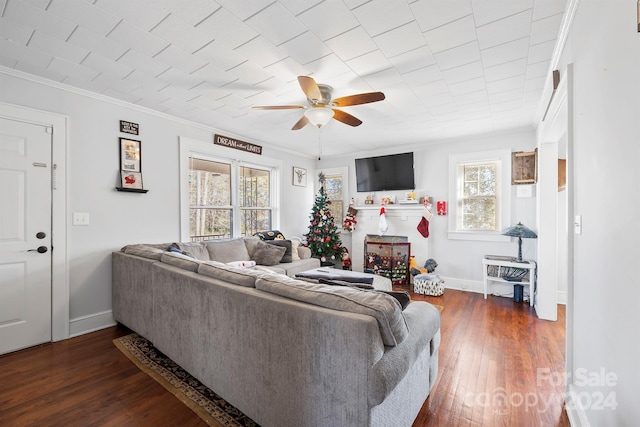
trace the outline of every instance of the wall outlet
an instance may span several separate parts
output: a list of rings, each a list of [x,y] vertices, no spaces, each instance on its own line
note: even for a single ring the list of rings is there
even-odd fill
[[[73,215],[73,225],[82,226],[88,226],[90,222],[90,218],[89,213],[78,212],[74,212]]]

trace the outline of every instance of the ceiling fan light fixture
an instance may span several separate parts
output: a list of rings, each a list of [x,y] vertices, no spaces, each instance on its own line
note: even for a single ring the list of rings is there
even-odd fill
[[[332,109],[325,107],[313,107],[308,109],[304,112],[305,116],[309,119],[310,122],[318,127],[322,127],[328,123],[334,115],[334,111]]]

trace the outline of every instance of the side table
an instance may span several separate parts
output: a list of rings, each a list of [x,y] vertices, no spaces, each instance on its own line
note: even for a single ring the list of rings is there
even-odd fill
[[[509,283],[515,285],[529,286],[529,302],[533,307],[536,288],[536,262],[532,260],[517,261],[516,258],[487,255],[483,259],[483,271],[484,293],[484,298],[487,299],[488,289],[488,283],[492,282]],[[528,270],[526,276],[518,281],[508,280],[503,277],[506,269],[515,268]],[[497,266],[497,271],[495,275],[489,276],[489,266]]]

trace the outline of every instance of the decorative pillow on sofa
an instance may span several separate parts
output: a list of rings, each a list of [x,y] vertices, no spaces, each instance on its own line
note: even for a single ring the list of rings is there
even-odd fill
[[[210,256],[208,251],[206,247],[203,243],[197,242],[181,242],[172,244],[172,247],[176,247],[183,251],[184,255],[189,255],[197,259],[201,260],[206,261],[210,260]]]
[[[255,250],[257,244],[262,241],[258,236],[247,236],[242,238],[244,241],[249,257],[248,259],[253,259],[253,254]]]
[[[253,259],[257,264],[262,265],[270,266],[275,265],[280,263],[286,251],[286,248],[282,246],[277,246],[268,244],[264,242],[259,242],[254,252]]]
[[[292,263],[292,242],[289,240],[269,240],[264,242],[271,245],[285,247],[286,250],[279,263]]]
[[[312,284],[290,278],[264,276],[255,281],[255,288],[299,301],[336,310],[372,316],[377,320],[383,342],[386,346],[396,346],[406,339],[409,334],[408,328],[399,302],[393,297],[381,292],[359,290],[346,286],[332,286],[320,284]]]
[[[243,239],[232,239],[230,240],[217,240],[207,241],[205,245],[209,253],[209,260],[225,263],[236,261],[249,260],[250,258],[245,243]]]
[[[278,230],[270,230],[268,231],[258,232],[254,234],[254,236],[258,236],[262,240],[269,240],[280,239],[284,240],[285,238],[282,233]]]

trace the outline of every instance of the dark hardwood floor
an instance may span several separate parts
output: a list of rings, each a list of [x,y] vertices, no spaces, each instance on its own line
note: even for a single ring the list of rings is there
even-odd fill
[[[439,378],[413,426],[570,426],[563,408],[564,385],[548,380],[564,370],[565,327],[565,313],[563,305],[559,307],[558,322],[540,321],[526,303],[513,303],[508,298],[490,297],[486,302],[480,294],[446,290],[442,297],[429,297],[412,294],[413,300],[426,300],[445,307],[442,313],[442,341],[439,354]],[[118,326],[60,342],[47,344],[5,355],[0,357],[0,426],[205,426],[204,422],[165,389],[135,367],[112,343],[113,339],[130,332],[126,327]]]

